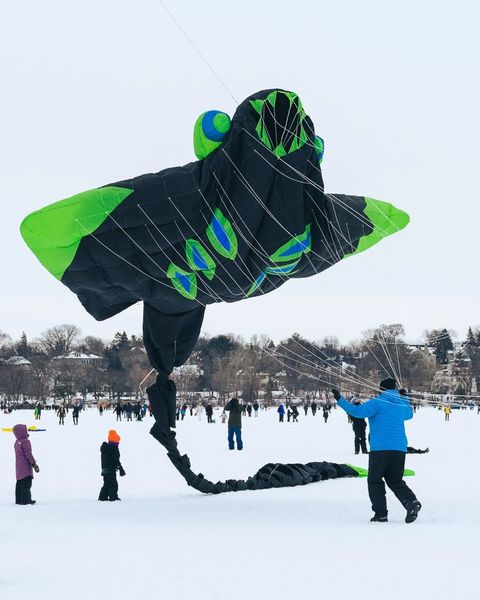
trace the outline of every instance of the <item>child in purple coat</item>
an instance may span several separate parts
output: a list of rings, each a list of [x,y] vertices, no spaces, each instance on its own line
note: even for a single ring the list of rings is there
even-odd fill
[[[32,450],[26,424],[18,424],[13,427],[13,432],[16,438],[14,447],[16,462],[16,479],[15,498],[16,504],[23,505],[32,505],[36,503],[31,497],[31,489],[33,477],[33,469],[38,474],[39,468],[32,454]]]

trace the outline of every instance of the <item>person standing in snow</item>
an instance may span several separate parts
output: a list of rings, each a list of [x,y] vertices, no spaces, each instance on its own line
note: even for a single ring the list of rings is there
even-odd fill
[[[312,415],[315,416],[317,409],[317,405],[315,401],[314,400],[311,404],[311,407]]]
[[[80,407],[79,405],[75,405],[73,408],[72,413],[73,423],[74,425],[78,425],[79,414],[80,412]]]
[[[364,418],[351,417],[352,422],[352,426],[354,433],[354,446],[355,454],[359,454],[361,448],[362,454],[368,454],[368,451],[366,443],[366,428],[367,424]],[[357,405],[361,405],[358,401],[353,404]]]
[[[324,422],[327,423],[329,416],[329,409],[328,405],[324,405],[323,410],[323,414]]]
[[[292,415],[293,419],[292,422],[298,422],[299,411],[296,405],[293,405],[292,408]]]
[[[132,414],[134,409],[131,403],[129,402],[128,402],[124,405],[123,409],[124,413],[126,416],[126,420],[130,422],[132,422]]]
[[[211,403],[208,403],[205,410],[207,418],[207,423],[213,423],[213,407]]]
[[[259,404],[256,400],[254,404],[253,403],[254,416],[257,417],[258,417]]]
[[[445,420],[446,422],[449,421],[450,416],[451,412],[451,408],[447,403],[444,408],[443,410],[445,415]]]
[[[277,410],[277,411],[279,415],[279,422],[284,422],[285,408],[283,404],[280,404]]]
[[[114,413],[116,414],[116,421],[122,421],[122,414],[123,410],[121,404],[119,403],[117,403],[114,409]]]
[[[120,462],[119,442],[121,438],[115,430],[109,430],[108,435],[108,442],[103,442],[100,449],[101,453],[101,472],[104,482],[99,494],[98,501],[116,501],[121,499],[118,496],[118,483],[116,474],[118,469],[121,478],[126,474]]]
[[[238,450],[243,450],[243,443],[241,434],[242,422],[242,408],[237,398],[232,398],[225,406],[225,411],[229,411],[228,426],[228,445],[230,450],[234,449],[234,437],[235,435]]]
[[[252,411],[252,407],[250,403],[249,403],[246,408],[246,410],[249,418],[250,416],[251,418]]]
[[[39,468],[33,456],[27,428],[26,424],[18,424],[13,427],[13,432],[16,439],[14,446],[16,466],[16,476],[15,499],[15,503],[19,505],[33,505],[37,502],[31,499],[31,489],[33,478],[33,471],[39,473]]]
[[[141,420],[141,407],[140,402],[136,402],[134,406],[132,408],[133,414],[135,415],[135,419],[138,421]]]
[[[57,412],[57,415],[59,419],[59,425],[64,425],[64,421],[66,413],[66,410],[64,405],[60,405]]]
[[[370,522],[388,522],[388,515],[385,488],[385,482],[399,500],[406,510],[405,522],[410,523],[415,521],[421,508],[421,504],[403,479],[407,442],[404,421],[413,418],[413,412],[408,397],[402,396],[396,388],[396,383],[394,379],[389,378],[380,381],[380,395],[362,404],[355,406],[342,397],[337,389],[331,390],[340,407],[353,417],[360,418],[368,418],[370,427],[370,448],[368,478],[368,489],[374,515]]]

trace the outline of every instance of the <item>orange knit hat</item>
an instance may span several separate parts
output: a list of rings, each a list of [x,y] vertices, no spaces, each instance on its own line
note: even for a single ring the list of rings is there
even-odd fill
[[[109,430],[108,435],[108,441],[111,442],[119,444],[121,438],[115,430]]]

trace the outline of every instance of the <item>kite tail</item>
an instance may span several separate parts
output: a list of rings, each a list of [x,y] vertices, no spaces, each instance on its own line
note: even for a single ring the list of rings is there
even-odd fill
[[[250,490],[256,490],[303,485],[329,479],[348,477],[359,477],[359,472],[349,465],[325,462],[312,462],[305,464],[290,464],[270,463],[265,465],[254,475],[245,480],[237,480],[233,479],[214,483],[205,478],[201,472],[197,474],[192,471],[189,457],[180,453],[176,439],[176,433],[170,429],[175,426],[176,398],[176,388],[174,382],[159,375],[156,384],[149,387],[147,392],[151,407],[156,421],[150,432],[152,436],[160,442],[167,451],[167,455],[175,467],[184,478],[188,485],[203,493],[214,494]]]

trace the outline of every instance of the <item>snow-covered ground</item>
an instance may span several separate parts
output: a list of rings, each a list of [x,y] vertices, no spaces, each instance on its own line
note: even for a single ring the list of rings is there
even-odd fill
[[[74,427],[68,414],[65,427],[59,427],[53,414],[44,411],[40,422],[34,422],[32,410],[0,416],[0,427],[8,427],[20,422],[47,428],[47,432],[31,434],[33,449],[41,470],[32,484],[36,507],[14,506],[13,434],[0,432],[0,599],[85,600],[148,598],[193,600],[263,598],[381,599],[464,600],[480,598],[478,571],[480,528],[479,440],[480,418],[474,411],[454,411],[448,424],[444,422],[442,412],[423,407],[408,425],[409,442],[416,447],[431,446],[430,455],[408,455],[406,464],[418,474],[408,480],[424,506],[416,523],[406,526],[402,506],[389,494],[390,523],[372,524],[365,479],[343,479],[294,488],[205,496],[187,487],[168,460],[162,447],[147,433],[153,421],[147,417],[144,422],[115,423],[111,412],[100,417],[94,409],[81,413],[79,427]],[[326,425],[320,415],[299,418],[299,424],[279,424],[274,410],[244,420],[244,452],[227,450],[225,424],[208,424],[189,416],[177,427],[181,451],[189,453],[193,468],[213,480],[251,475],[266,462],[303,462],[319,459],[367,466],[367,457],[353,455],[353,433],[342,410],[333,411]],[[120,449],[127,476],[119,479],[121,503],[98,503],[97,498],[101,483],[99,446],[112,426],[122,435]]]

